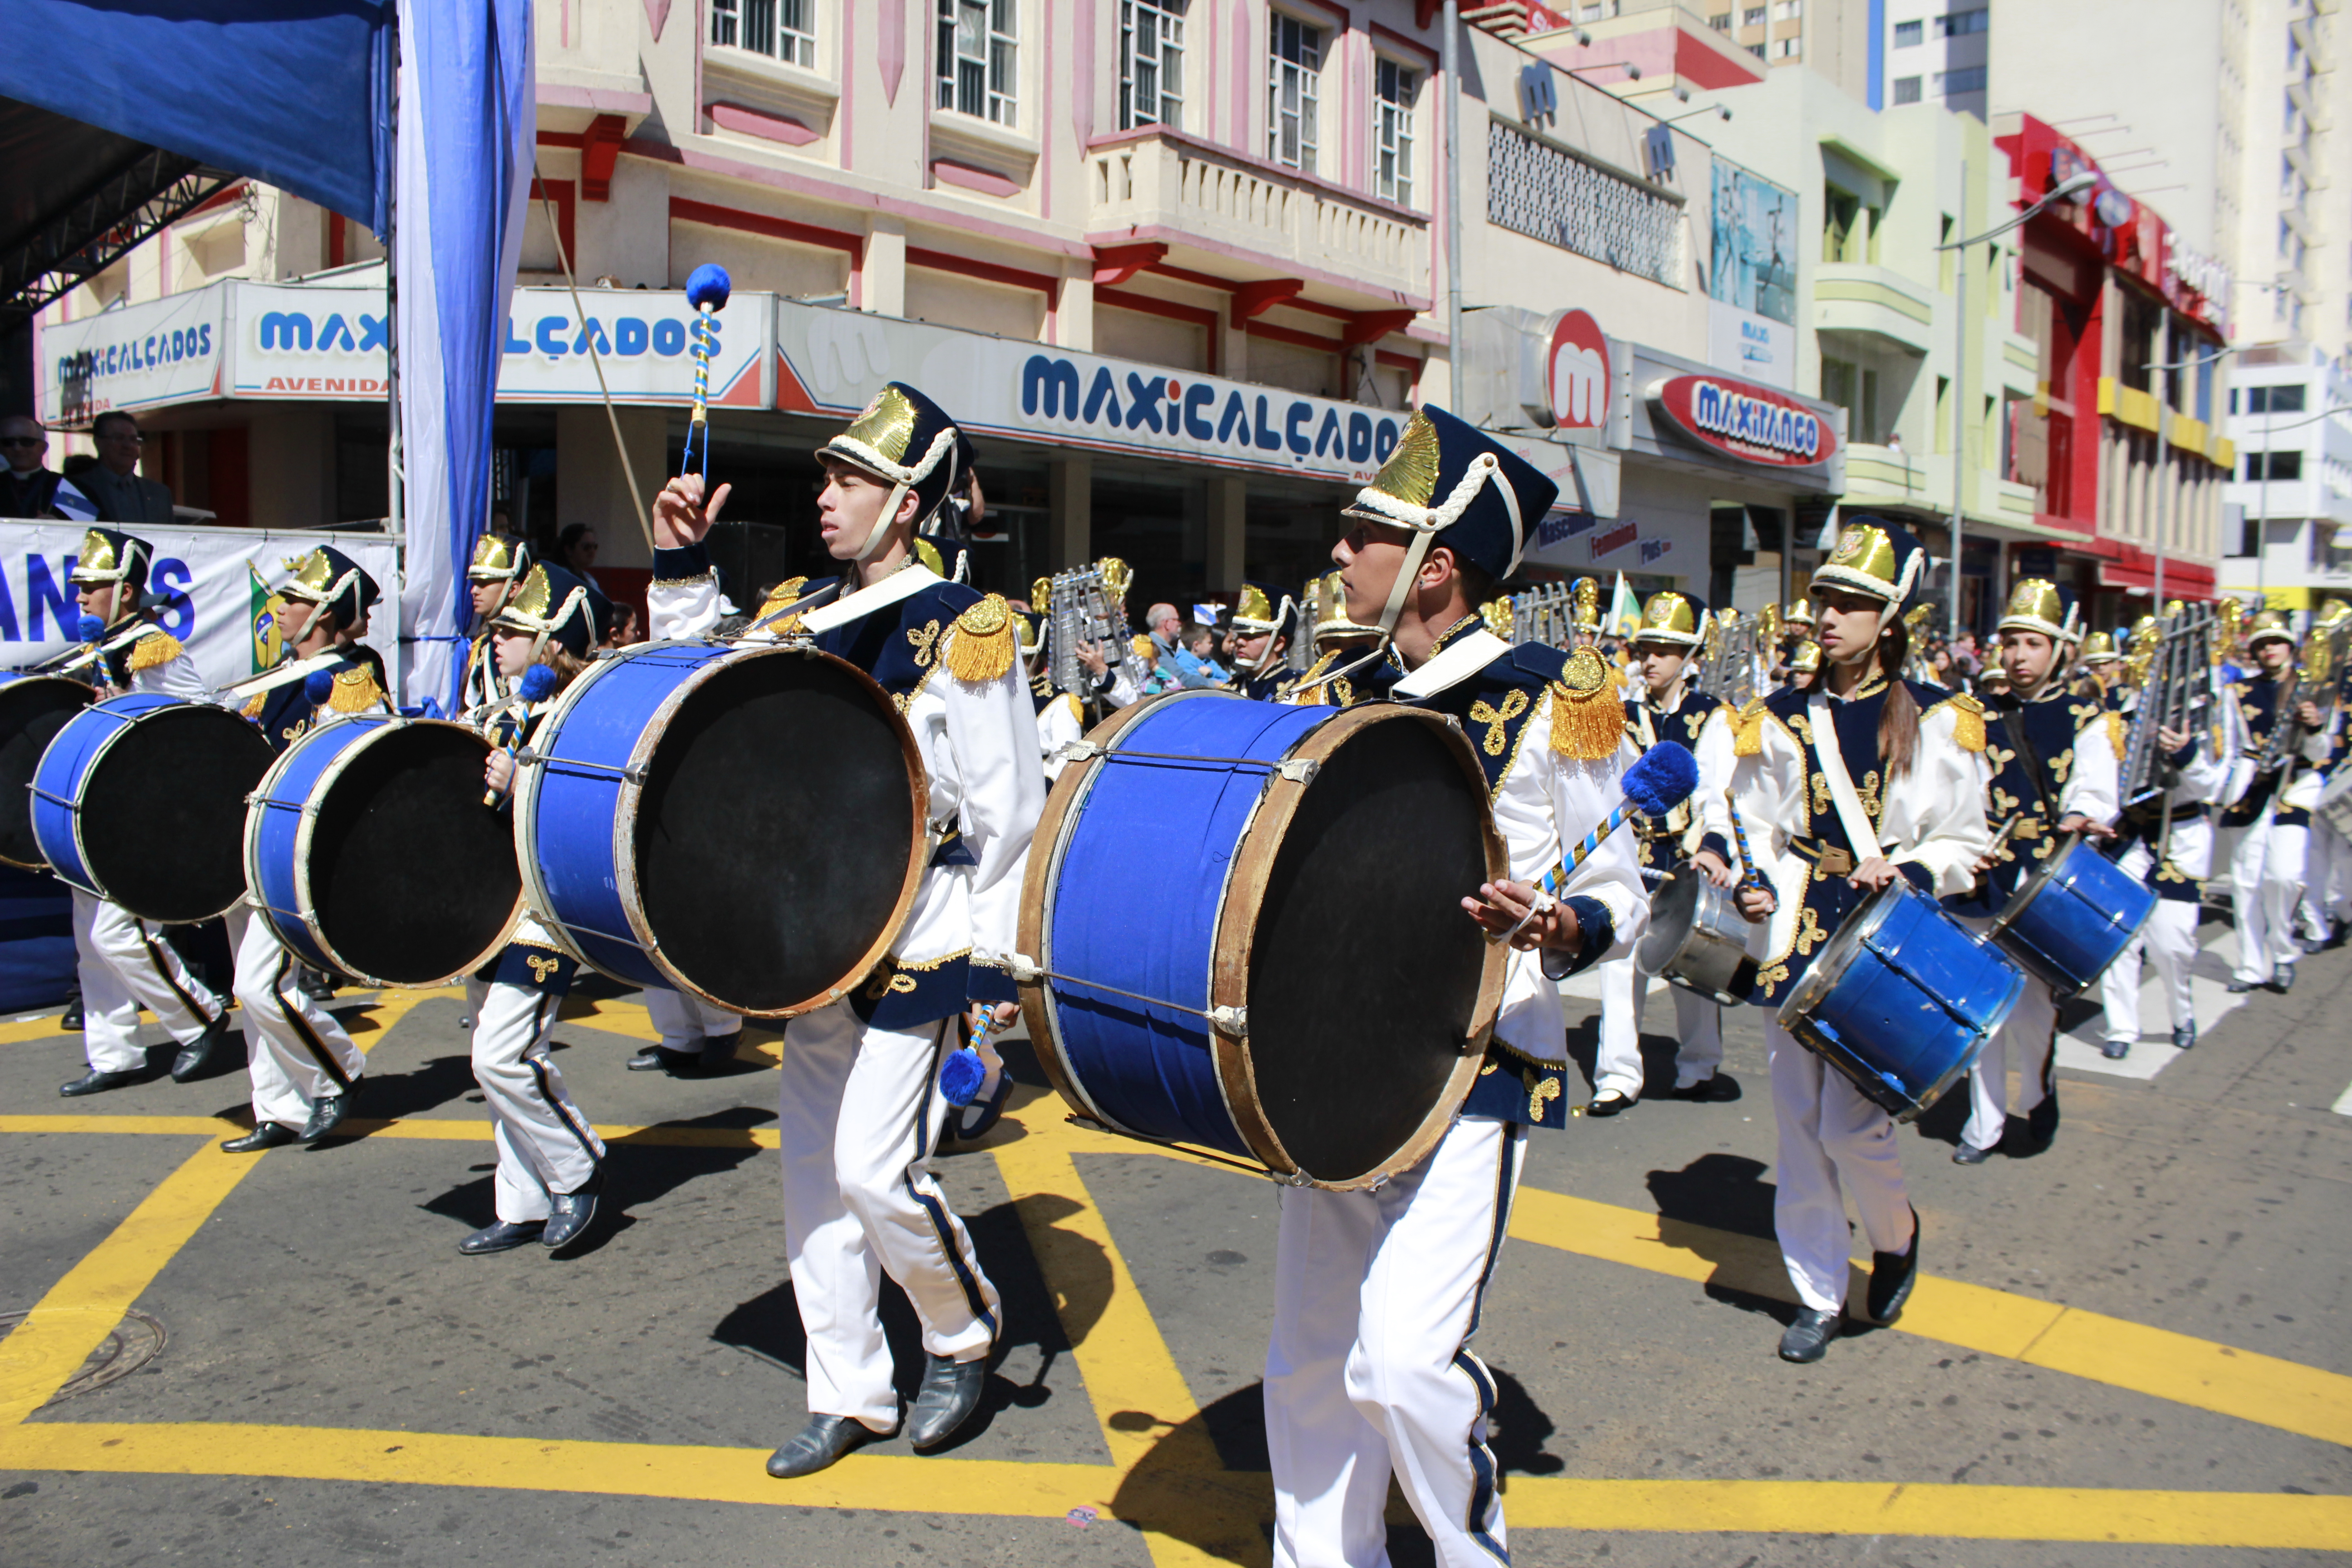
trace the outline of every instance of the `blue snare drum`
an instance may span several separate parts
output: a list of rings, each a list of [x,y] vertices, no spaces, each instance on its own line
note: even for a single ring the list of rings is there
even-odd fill
[[[285,946],[315,968],[345,973],[370,985],[436,985],[478,968],[499,953],[521,912],[520,881],[511,826],[504,812],[483,804],[483,773],[490,742],[472,727],[446,721],[355,714],[303,732],[281,753],[256,789],[245,825],[243,856],[253,900]]]
[[[520,757],[514,823],[530,911],[579,959],[625,983],[676,989],[728,1010],[762,1017],[790,1016],[837,1001],[887,954],[909,910],[931,848],[926,824],[929,792],[919,752],[891,697],[853,664],[802,645],[739,647],[682,642],[652,645],[594,661],[557,700]]]
[[[1990,940],[2063,999],[2091,986],[2137,937],[2158,901],[2154,889],[2124,874],[2094,843],[2079,834],[2050,857],[2010,900],[1988,932]]]
[[[225,709],[156,693],[131,693],[90,705],[63,724],[41,757],[31,785],[33,834],[47,862],[68,884],[157,923],[191,923],[219,916],[237,901],[247,888],[240,850],[247,796],[271,763],[271,749],[257,726]]]
[[[2026,976],[1998,950],[1971,934],[1930,898],[1899,879],[1866,898],[1843,922],[1779,1010],[1778,1020],[1789,1033],[1845,1075],[1864,1095],[1905,1122],[1916,1119],[1971,1066],[1987,1040],[2004,1020],[2022,992]]]
[[[1459,902],[1507,866],[1477,760],[1459,731],[1439,715],[1389,704],[1345,710],[1278,706],[1207,691],[1182,691],[1123,710],[1087,737],[1096,752],[1067,766],[1055,785],[1030,852],[1016,964],[1032,1040],[1055,1088],[1077,1112],[1109,1130],[1159,1142],[1197,1145],[1255,1163],[1294,1184],[1361,1190],[1416,1163],[1435,1145],[1477,1076],[1500,998],[1507,950],[1486,941]]]

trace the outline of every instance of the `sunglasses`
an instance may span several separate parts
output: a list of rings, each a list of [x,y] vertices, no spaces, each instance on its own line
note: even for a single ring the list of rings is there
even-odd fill
[[[16,447],[37,448],[47,445],[45,437],[0,437],[0,447]]]

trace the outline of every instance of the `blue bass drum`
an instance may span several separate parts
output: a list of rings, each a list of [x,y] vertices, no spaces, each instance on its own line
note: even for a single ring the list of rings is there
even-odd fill
[[[184,924],[215,918],[236,904],[247,889],[241,848],[247,796],[271,763],[271,749],[257,726],[226,709],[155,693],[131,693],[90,705],[64,723],[40,758],[31,788],[33,834],[43,857],[63,881],[153,922]]]
[[[1997,949],[1975,937],[1931,899],[1900,878],[1866,898],[1847,917],[1780,1006],[1777,1019],[1790,1034],[1846,1076],[1864,1096],[1906,1123],[1927,1110],[1969,1067],[2021,996],[2026,976]]]
[[[594,661],[557,700],[520,759],[514,826],[530,909],[577,958],[625,984],[676,989],[730,1012],[785,1018],[838,1001],[887,953],[909,910],[929,855],[927,780],[914,740],[891,697],[855,665],[804,646],[736,647],[685,642],[650,645]]]
[[[1270,705],[1209,691],[1182,691],[1123,710],[1087,737],[1093,753],[1068,765],[1055,783],[1030,852],[1016,962],[1030,1035],[1053,1086],[1079,1114],[1115,1132],[1249,1160],[1293,1184],[1360,1191],[1412,1166],[1435,1146],[1478,1074],[1501,997],[1507,949],[1487,942],[1459,902],[1508,866],[1477,761],[1464,735],[1442,716],[1391,704],[1342,710]]]
[[[49,868],[33,833],[31,784],[40,758],[65,723],[96,700],[94,689],[80,681],[54,676],[26,676],[0,679],[0,862],[26,871]]]
[[[2127,876],[2079,833],[2046,860],[2008,902],[1989,931],[1988,938],[2063,1000],[2087,989],[2137,937],[2158,899],[2154,888]]]
[[[469,725],[357,714],[308,730],[282,752],[257,786],[245,825],[243,857],[254,903],[285,945],[312,967],[345,973],[368,985],[436,986],[481,967],[503,949],[522,909],[512,826],[503,812],[482,802],[488,740]]]

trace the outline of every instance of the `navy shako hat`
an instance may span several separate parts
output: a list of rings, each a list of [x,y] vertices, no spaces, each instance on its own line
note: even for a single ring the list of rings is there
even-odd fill
[[[490,619],[491,626],[534,636],[537,647],[552,641],[577,658],[586,658],[595,638],[594,616],[588,584],[569,571],[540,563],[533,565],[514,597]]]
[[[886,384],[857,418],[817,450],[820,458],[831,458],[865,471],[893,486],[870,537],[862,544],[856,558],[863,560],[877,549],[904,495],[910,491],[916,496],[915,531],[921,535],[946,500],[967,485],[973,463],[972,446],[950,416],[922,393],[898,381]]]
[[[347,555],[331,546],[321,545],[305,556],[289,560],[285,564],[295,575],[280,591],[282,597],[319,605],[335,615],[340,626],[349,629],[381,598],[381,590],[375,580]]]
[[[153,556],[151,542],[118,530],[94,526],[87,531],[68,583],[75,587],[122,584],[130,588],[131,599],[123,605],[121,613],[128,614],[144,594]]]
[[[1250,636],[1269,632],[1296,647],[1304,630],[1304,609],[1295,596],[1276,584],[1253,580],[1244,582],[1230,619],[1233,631]]]
[[[1461,561],[1500,581],[1515,574],[1528,537],[1557,498],[1558,487],[1549,478],[1486,433],[1433,405],[1424,405],[1413,416],[1374,480],[1361,489],[1342,515],[1412,531],[1416,540],[1383,613],[1383,630],[1392,630],[1405,592],[1431,545],[1444,544]]]

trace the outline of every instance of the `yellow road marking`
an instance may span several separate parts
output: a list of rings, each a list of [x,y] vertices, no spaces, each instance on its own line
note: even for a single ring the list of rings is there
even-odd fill
[[[69,1035],[77,1032],[60,1030],[58,1021],[62,1014],[47,1015],[0,1025],[0,1043],[13,1043],[52,1036]]]
[[[327,1005],[330,1011],[360,1008],[354,1016],[342,1019],[345,1028],[364,1053],[379,1044],[402,1019],[419,1004],[431,999],[462,998],[463,991],[461,986],[446,986],[428,990],[394,989],[344,993]]]
[[[167,1177],[102,1241],[54,1286],[0,1344],[0,1429],[22,1422],[72,1376],[118,1324],[155,1277],[262,1156],[227,1156],[207,1143]]]

